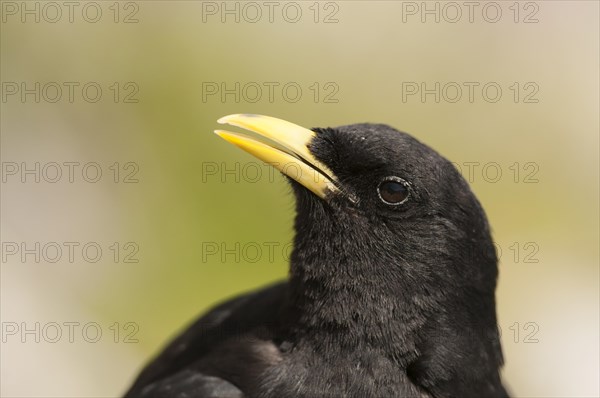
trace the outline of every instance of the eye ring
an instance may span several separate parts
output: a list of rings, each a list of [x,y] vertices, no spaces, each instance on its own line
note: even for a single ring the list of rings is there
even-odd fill
[[[400,205],[406,202],[410,196],[410,184],[402,178],[394,176],[389,176],[382,179],[377,188],[377,192],[380,199],[384,204],[395,206]]]

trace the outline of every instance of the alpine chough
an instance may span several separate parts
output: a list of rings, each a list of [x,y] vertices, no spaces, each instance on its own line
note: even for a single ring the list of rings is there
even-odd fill
[[[495,309],[497,259],[485,213],[464,179],[449,161],[413,137],[384,124],[358,124],[310,130],[277,118],[239,113],[222,118],[218,122],[253,131],[255,136],[218,130],[217,135],[282,171],[289,178],[296,200],[295,233],[288,280],[230,300],[212,309],[171,342],[142,372],[125,396],[129,397],[462,397],[506,397],[499,373],[503,361]]]

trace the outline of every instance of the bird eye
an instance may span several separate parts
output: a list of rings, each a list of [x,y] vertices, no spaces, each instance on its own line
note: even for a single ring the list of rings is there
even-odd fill
[[[406,201],[409,195],[408,183],[401,179],[396,177],[389,177],[379,184],[378,193],[380,198],[384,203],[392,205],[397,205],[402,203]]]

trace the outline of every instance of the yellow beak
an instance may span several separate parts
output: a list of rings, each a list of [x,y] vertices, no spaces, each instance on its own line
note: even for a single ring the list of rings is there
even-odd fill
[[[215,130],[215,133],[224,139],[276,168],[289,177],[301,184],[321,198],[325,198],[328,192],[337,192],[336,179],[334,174],[329,170],[327,166],[320,162],[309,152],[308,145],[316,135],[313,131],[283,120],[267,116],[248,114],[234,114],[219,119],[218,123],[240,127],[258,134],[257,138],[271,140],[273,144],[265,140],[259,140],[242,133],[235,133],[222,130]],[[280,148],[276,148],[275,144],[279,144]]]

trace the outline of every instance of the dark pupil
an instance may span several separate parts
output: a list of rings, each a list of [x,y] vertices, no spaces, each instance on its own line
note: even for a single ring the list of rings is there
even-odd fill
[[[380,192],[382,199],[389,203],[398,203],[403,201],[408,195],[408,191],[406,187],[401,183],[394,181],[389,181],[381,184],[380,188]]]

